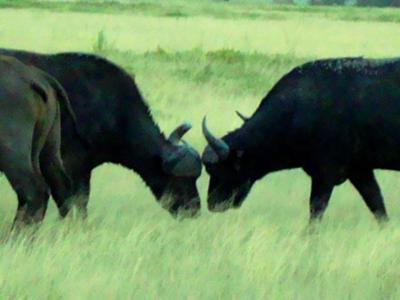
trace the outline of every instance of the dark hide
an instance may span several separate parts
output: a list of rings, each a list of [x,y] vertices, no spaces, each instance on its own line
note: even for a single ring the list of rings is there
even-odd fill
[[[271,172],[293,168],[302,168],[312,178],[312,189],[310,199],[310,212],[312,220],[322,217],[334,188],[348,179],[358,191],[373,214],[379,219],[386,219],[387,215],[381,193],[373,173],[374,169],[400,170],[400,59],[372,60],[360,58],[344,58],[314,61],[295,68],[278,82],[263,100],[253,116],[244,122],[243,126],[218,140],[219,144],[214,143],[208,135],[209,144],[202,155],[207,171],[211,176],[209,189],[208,202],[210,210],[224,210],[230,207],[239,207],[254,182]],[[217,152],[228,148],[228,153],[224,159]]]
[[[188,145],[179,144],[175,137],[170,141],[163,135],[155,122],[134,81],[124,70],[110,62],[97,56],[75,53],[48,55],[2,49],[1,53],[15,56],[23,62],[37,66],[51,75],[59,81],[68,94],[72,108],[77,118],[79,130],[85,140],[91,143],[89,147],[76,137],[71,118],[64,117],[66,110],[62,108],[62,155],[66,169],[77,189],[74,199],[74,203],[82,214],[86,215],[90,186],[91,171],[96,167],[107,162],[119,164],[137,172],[149,187],[157,199],[161,199],[163,195],[168,195],[168,201],[163,201],[163,205],[174,215],[181,211],[186,214],[195,215],[200,207],[200,200],[195,183],[201,172],[201,161],[197,152]],[[183,124],[176,131],[185,133],[188,129],[187,124]],[[59,212],[63,215],[67,213],[72,204],[66,204],[67,209]]]
[[[47,205],[49,186],[56,203],[63,203],[71,196],[72,190],[71,182],[64,169],[61,157],[60,107],[59,102],[68,105],[68,100],[60,85],[50,76],[35,68],[26,66],[15,58],[0,55],[0,169],[6,176],[18,196],[18,208],[14,224],[39,222],[43,219]]]

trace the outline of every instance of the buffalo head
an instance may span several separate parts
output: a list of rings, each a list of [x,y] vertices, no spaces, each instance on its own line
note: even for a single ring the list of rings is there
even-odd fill
[[[202,125],[203,133],[208,143],[202,155],[202,160],[206,169],[210,176],[210,180],[208,192],[208,208],[212,211],[223,211],[232,207],[236,208],[240,207],[250,190],[254,182],[249,175],[246,169],[245,159],[243,150],[238,149],[234,149],[223,139],[217,138],[208,130],[205,117]]]
[[[163,193],[161,202],[164,207],[174,216],[180,215],[184,217],[188,216],[192,217],[197,215],[200,209],[200,200],[196,185],[196,181],[201,174],[201,170],[202,166],[201,159],[197,151],[181,139],[186,132],[191,129],[190,123],[183,123],[172,132],[168,139],[168,143],[164,146],[162,156],[162,170],[165,175],[166,180],[164,180]]]

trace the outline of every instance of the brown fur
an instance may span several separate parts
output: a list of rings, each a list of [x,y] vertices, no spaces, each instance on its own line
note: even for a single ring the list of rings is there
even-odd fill
[[[26,65],[14,58],[0,55],[0,170],[4,172],[18,196],[18,207],[15,222],[31,223],[41,221],[44,216],[47,205],[49,186],[56,203],[64,203],[71,193],[71,183],[64,169],[60,153],[60,101],[69,101],[61,86],[53,78],[34,67]]]

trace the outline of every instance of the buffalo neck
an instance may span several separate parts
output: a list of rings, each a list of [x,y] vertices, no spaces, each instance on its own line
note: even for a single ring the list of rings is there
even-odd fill
[[[123,144],[119,146],[120,157],[118,162],[128,168],[137,172],[156,197],[160,198],[165,187],[166,177],[162,169],[162,162],[163,154],[166,148],[170,147],[170,144],[153,119],[147,106],[137,92],[136,97],[140,97],[140,100],[130,101],[126,111],[122,128],[125,138]]]

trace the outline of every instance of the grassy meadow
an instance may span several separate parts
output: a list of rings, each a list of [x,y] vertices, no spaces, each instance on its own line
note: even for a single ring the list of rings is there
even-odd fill
[[[205,202],[208,177],[204,170],[198,184],[203,206],[201,216],[195,220],[175,221],[158,205],[145,185],[135,173],[118,166],[106,164],[94,170],[88,222],[84,223],[69,219],[61,222],[52,203],[43,225],[33,237],[27,232],[13,237],[8,234],[17,203],[16,197],[4,176],[0,177],[0,214],[0,299],[400,299],[400,257],[400,214],[399,173],[380,171],[378,177],[392,222],[382,228],[378,227],[360,197],[348,183],[336,188],[324,219],[314,234],[307,234],[309,179],[299,170],[271,174],[256,184],[242,208],[222,214],[213,214],[207,211]],[[26,49],[49,53],[64,51],[81,51],[98,53],[119,64],[133,74],[159,125],[167,133],[185,119],[195,125],[185,139],[201,152],[205,145],[200,124],[203,116],[207,113],[209,128],[221,135],[239,126],[241,121],[235,114],[235,110],[251,115],[262,98],[280,77],[296,65],[311,59],[335,56],[393,57],[400,53],[400,11],[387,9],[315,8],[272,6],[236,1],[232,4],[203,1],[179,1],[144,1],[130,4],[40,3],[34,8],[19,1],[0,1],[0,47]]]

